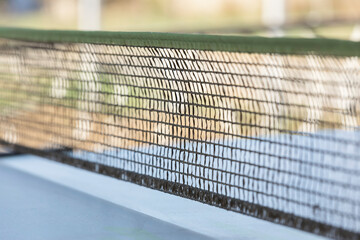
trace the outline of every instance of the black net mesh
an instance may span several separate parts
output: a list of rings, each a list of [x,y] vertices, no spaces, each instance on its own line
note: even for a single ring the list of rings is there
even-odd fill
[[[39,43],[0,39],[0,142],[19,150],[34,153],[66,163],[177,195],[304,230],[336,238],[360,238],[360,90],[360,61],[358,57],[341,57],[309,55],[263,54],[112,45],[71,43]]]

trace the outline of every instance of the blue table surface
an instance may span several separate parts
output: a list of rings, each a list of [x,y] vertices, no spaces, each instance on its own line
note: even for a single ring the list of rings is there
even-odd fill
[[[118,239],[209,239],[208,237],[129,209],[117,205],[106,201],[42,179],[0,164],[0,239],[17,240],[26,240],[30,239],[34,240],[95,239],[103,240]]]

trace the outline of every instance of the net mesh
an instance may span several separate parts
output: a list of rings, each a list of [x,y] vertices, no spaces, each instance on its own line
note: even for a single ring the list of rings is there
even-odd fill
[[[311,54],[265,54],[219,51],[190,50],[186,49],[77,43],[45,43],[10,40],[3,38],[0,42],[0,135],[1,143],[19,150],[36,153],[59,161],[118,178],[220,207],[334,238],[359,238],[360,228],[360,90],[360,59],[356,57],[340,57]]]

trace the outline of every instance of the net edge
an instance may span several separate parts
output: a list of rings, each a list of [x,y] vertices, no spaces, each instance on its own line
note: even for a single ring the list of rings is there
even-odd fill
[[[360,56],[360,42],[335,39],[317,38],[312,39],[306,38],[270,38],[254,36],[229,36],[217,35],[195,34],[163,33],[155,32],[120,32],[98,31],[55,30],[48,30],[0,27],[0,38],[11,39],[25,41],[32,41],[48,43],[78,43],[101,44],[110,44],[126,46],[143,47],[156,47],[195,50],[238,52],[279,54],[288,54],[299,55],[310,54],[340,56]]]

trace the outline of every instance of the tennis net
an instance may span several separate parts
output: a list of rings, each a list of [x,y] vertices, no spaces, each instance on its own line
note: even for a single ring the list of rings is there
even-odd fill
[[[314,39],[278,39],[170,34],[48,31],[2,28],[0,34],[0,143],[19,151],[32,153],[89,170],[226,209],[329,237],[359,239],[360,233],[360,43],[336,40]]]

